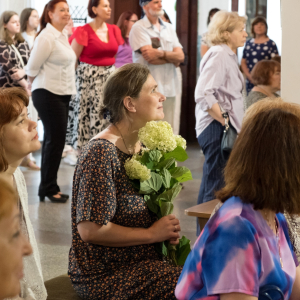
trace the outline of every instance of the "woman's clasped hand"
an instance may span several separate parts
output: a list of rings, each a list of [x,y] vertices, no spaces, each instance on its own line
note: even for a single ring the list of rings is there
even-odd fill
[[[162,242],[168,240],[170,241],[170,243],[175,245],[179,243],[180,234],[181,228],[179,224],[179,220],[177,219],[175,215],[168,215],[155,222],[149,229],[150,235],[150,239],[151,243],[160,242]]]

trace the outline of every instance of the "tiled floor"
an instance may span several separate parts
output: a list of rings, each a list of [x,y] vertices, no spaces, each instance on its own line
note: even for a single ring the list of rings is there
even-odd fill
[[[70,202],[63,204],[52,203],[46,199],[45,202],[40,203],[37,194],[38,187],[40,179],[40,173],[36,171],[30,171],[25,168],[21,168],[25,176],[29,197],[29,208],[31,220],[35,231],[41,257],[44,277],[45,280],[67,273],[68,259],[68,254],[71,242]],[[181,222],[182,234],[189,238],[192,244],[196,241],[196,218],[186,216],[183,211],[189,207],[196,205],[197,197],[200,185],[202,174],[202,168],[204,160],[204,156],[200,152],[198,144],[188,145],[187,151],[190,158],[182,164],[189,167],[192,172],[194,180],[189,182],[184,183],[184,188],[174,203],[175,207],[174,212]],[[62,161],[58,175],[58,182],[62,192],[71,195],[72,181],[74,167],[67,165]],[[40,153],[36,153],[35,156],[39,165],[40,157]]]

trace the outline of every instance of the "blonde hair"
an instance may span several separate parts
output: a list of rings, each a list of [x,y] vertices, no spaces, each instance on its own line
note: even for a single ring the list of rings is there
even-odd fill
[[[280,109],[295,115],[300,119],[300,105],[296,103],[286,102],[281,98],[280,97],[276,98],[271,97],[267,97],[251,105],[246,111],[243,120],[243,124],[249,120],[253,119],[254,116],[263,111],[268,111],[272,109]]]
[[[232,33],[240,23],[246,24],[246,18],[238,15],[238,13],[236,12],[218,11],[220,12],[215,13],[209,25],[208,30],[207,36],[206,36],[208,44],[211,46],[222,44],[226,44],[228,43],[228,39],[224,33],[228,32]]]

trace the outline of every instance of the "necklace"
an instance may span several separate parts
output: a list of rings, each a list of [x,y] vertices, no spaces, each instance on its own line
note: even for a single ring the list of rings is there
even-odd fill
[[[116,128],[121,136],[122,139],[125,146],[125,147],[131,156],[132,155],[134,154],[134,150],[132,150],[132,149],[127,147],[125,140],[123,137],[122,133],[121,132],[118,127],[114,124],[113,124]]]
[[[281,268],[283,268],[283,263],[281,253],[280,244],[280,240],[278,226],[276,219],[276,218],[275,216],[274,221],[275,233],[279,255],[280,260]],[[272,228],[272,225],[270,220],[269,219],[267,215],[267,213],[265,210],[264,215],[265,213],[265,217],[267,221],[268,226],[270,227],[273,232]]]

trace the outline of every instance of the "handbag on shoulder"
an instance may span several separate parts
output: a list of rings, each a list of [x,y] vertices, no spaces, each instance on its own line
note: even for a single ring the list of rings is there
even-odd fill
[[[284,300],[284,296],[281,290],[277,286],[273,285],[268,285],[261,287],[259,290],[259,295],[258,300]]]
[[[222,112],[222,114],[225,120],[225,126],[221,142],[221,155],[223,160],[226,161],[227,161],[229,157],[236,139],[237,137],[237,132],[235,128],[231,125],[229,121],[229,117],[228,112],[224,112],[220,105],[220,108]]]

